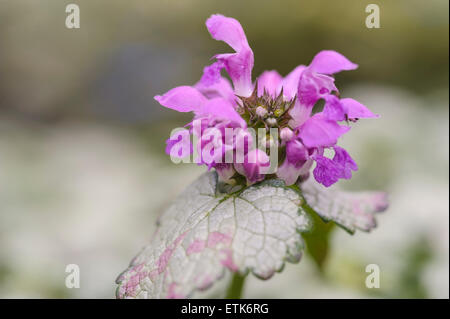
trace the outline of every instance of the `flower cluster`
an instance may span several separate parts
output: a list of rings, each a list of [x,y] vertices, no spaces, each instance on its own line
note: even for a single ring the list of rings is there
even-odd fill
[[[357,166],[346,150],[336,145],[339,137],[350,130],[349,123],[362,118],[373,118],[378,117],[362,104],[351,98],[340,98],[332,75],[341,71],[357,69],[357,65],[335,51],[320,51],[308,66],[300,65],[283,78],[277,71],[265,71],[253,83],[251,74],[254,62],[253,54],[240,23],[235,19],[219,15],[212,15],[205,24],[213,38],[227,43],[235,52],[215,55],[215,63],[204,68],[203,76],[195,86],[182,86],[174,88],[163,95],[154,97],[163,106],[181,112],[194,112],[194,120],[187,125],[188,129],[184,135],[199,137],[199,142],[196,147],[201,154],[207,153],[211,155],[207,161],[201,159],[199,163],[215,168],[222,180],[232,183],[244,177],[248,185],[269,178],[280,178],[290,186],[300,179],[306,179],[312,166],[316,163],[313,173],[315,180],[328,187],[341,179],[350,179]],[[266,146],[274,146],[277,151],[275,172],[268,170],[272,160],[264,149],[252,147],[255,137],[247,132],[251,129],[262,129],[267,133]],[[189,140],[172,137],[167,142],[166,153],[183,157],[177,144],[183,143],[182,148],[192,152],[194,148]],[[320,99],[324,101],[323,110],[313,114],[313,108]],[[323,154],[326,148],[334,151],[334,156],[330,159]],[[233,129],[235,133],[231,138],[227,138],[225,132],[229,129]],[[221,75],[223,68],[227,72],[232,83]],[[268,133],[274,129],[278,133],[275,138]],[[211,129],[215,134],[203,134]],[[242,161],[238,160],[238,155],[242,155]]]

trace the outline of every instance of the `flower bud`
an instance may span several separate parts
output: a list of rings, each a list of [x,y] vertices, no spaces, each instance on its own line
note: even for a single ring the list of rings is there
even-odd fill
[[[271,117],[266,120],[267,126],[268,124],[271,128],[272,127],[276,126],[277,122],[278,121],[274,118]]]
[[[286,142],[291,140],[294,136],[294,134],[292,130],[290,128],[286,127],[282,129],[281,128],[280,135],[281,140]]]
[[[256,109],[256,113],[258,117],[264,118],[267,114],[268,113],[266,109],[264,107],[260,106],[259,105]]]

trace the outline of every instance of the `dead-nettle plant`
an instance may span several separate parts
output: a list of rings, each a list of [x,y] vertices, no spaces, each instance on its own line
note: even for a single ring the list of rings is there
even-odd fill
[[[361,118],[374,118],[378,117],[362,104],[351,98],[340,98],[332,75],[341,71],[357,69],[357,65],[335,51],[320,51],[308,66],[300,65],[283,78],[275,71],[264,71],[253,84],[251,75],[254,58],[241,25],[236,19],[213,14],[205,24],[214,39],[226,42],[235,52],[215,55],[215,63],[206,67],[200,81],[193,86],[180,86],[154,98],[163,106],[181,112],[194,112],[194,119],[185,129],[173,132],[167,143],[166,151],[173,158],[183,158],[197,151],[196,162],[207,166],[209,170],[186,189],[161,216],[150,244],[133,259],[129,267],[117,279],[117,298],[186,298],[210,292],[222,297],[240,297],[243,281],[250,271],[259,278],[265,279],[282,270],[286,261],[294,263],[299,261],[306,246],[319,267],[323,265],[330,230],[335,223],[351,233],[357,229],[368,231],[375,227],[374,213],[387,209],[386,194],[381,192],[345,192],[327,188],[341,179],[350,179],[357,166],[346,150],[337,145],[338,138],[350,130],[349,124]],[[313,107],[320,99],[325,101],[323,111],[312,113]],[[275,158],[270,158],[264,149],[276,147]],[[265,140],[262,147],[255,147],[254,138]],[[222,69],[226,70],[232,82],[221,76]],[[334,153],[332,158],[325,155],[327,149]],[[309,173],[315,162],[312,177]],[[231,129],[233,134],[225,134]]]

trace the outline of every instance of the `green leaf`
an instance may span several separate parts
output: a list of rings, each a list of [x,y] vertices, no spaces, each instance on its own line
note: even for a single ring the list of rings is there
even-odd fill
[[[310,232],[305,233],[302,235],[306,245],[308,255],[310,255],[314,261],[320,273],[323,274],[324,267],[328,254],[330,250],[330,240],[331,234],[334,229],[335,224],[332,222],[326,222],[321,219],[318,214],[314,212],[310,212],[310,216],[312,216],[312,228]]]

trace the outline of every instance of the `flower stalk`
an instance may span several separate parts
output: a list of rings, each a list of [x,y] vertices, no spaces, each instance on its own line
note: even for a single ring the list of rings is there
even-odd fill
[[[226,298],[227,299],[241,299],[243,292],[244,285],[246,277],[242,275],[237,272],[233,272],[232,279],[227,291]]]

